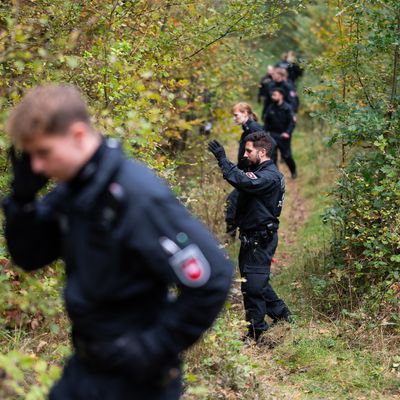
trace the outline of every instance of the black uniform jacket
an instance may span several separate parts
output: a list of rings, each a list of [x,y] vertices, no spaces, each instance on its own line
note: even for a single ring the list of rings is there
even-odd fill
[[[238,157],[238,164],[239,168],[245,168],[246,164],[246,163],[243,159],[243,158],[245,151],[245,146],[246,140],[245,140],[247,136],[253,133],[261,131],[264,131],[264,128],[256,121],[252,119],[248,119],[242,126],[242,131],[243,131],[239,142]]]
[[[277,230],[279,223],[279,217],[281,210],[284,197],[285,187],[284,177],[276,167],[272,160],[265,161],[259,165],[250,172],[241,171],[235,164],[224,158],[219,164],[225,179],[239,191],[239,196],[236,214],[236,223],[242,232],[261,231],[265,229],[271,222]]]
[[[116,141],[109,139],[103,142],[95,155],[70,184],[60,184],[44,198],[33,205],[18,206],[11,198],[5,202],[6,226],[5,232],[10,252],[14,261],[25,270],[34,270],[61,258],[65,260],[67,280],[64,295],[67,310],[73,325],[73,333],[90,341],[113,339],[129,334],[139,350],[135,360],[129,360],[139,372],[142,367],[157,369],[176,358],[177,354],[195,342],[212,323],[224,303],[230,284],[232,269],[231,263],[219,249],[217,243],[203,225],[193,218],[162,181],[142,164],[125,159]],[[168,293],[170,285],[177,285],[179,294],[173,301]]]
[[[263,96],[264,97],[268,96],[268,85],[272,80],[272,79],[271,75],[268,74],[263,77],[262,78],[259,85],[258,100],[259,102]]]
[[[276,103],[271,104],[266,111],[265,116],[265,129],[272,134],[280,134],[286,132],[291,135],[292,135],[295,125],[293,110],[288,104],[284,102],[281,106]]]
[[[278,82],[273,81],[268,84],[267,91],[268,95],[265,98],[264,102],[264,106],[262,118],[265,120],[265,112],[268,108],[273,102],[271,97],[274,89],[278,88],[282,90],[284,94],[284,101],[290,105],[295,113],[297,112],[299,104],[297,94],[292,84],[286,81]]]

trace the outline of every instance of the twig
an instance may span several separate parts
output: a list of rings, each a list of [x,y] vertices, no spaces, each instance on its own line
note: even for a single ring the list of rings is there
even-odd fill
[[[222,34],[221,35],[205,45],[190,55],[184,58],[184,60],[190,59],[191,58],[197,55],[206,49],[233,32],[235,32],[235,29],[233,29],[237,24],[245,18],[246,18],[249,12],[249,9],[246,13],[229,26],[227,30]]]

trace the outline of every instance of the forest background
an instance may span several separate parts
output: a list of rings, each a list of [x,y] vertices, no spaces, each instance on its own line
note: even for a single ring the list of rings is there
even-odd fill
[[[210,334],[188,356],[186,398],[266,399],[276,391],[276,398],[322,398],[362,398],[376,390],[376,398],[391,398],[399,393],[400,355],[399,351],[400,249],[399,74],[400,6],[397,0],[334,1],[186,0],[91,1],[3,0],[0,5],[0,142],[1,194],[7,195],[10,176],[6,153],[9,144],[3,129],[9,111],[27,89],[42,82],[68,82],[78,85],[88,102],[96,125],[102,132],[122,140],[126,153],[144,162],[170,183],[179,198],[226,244],[223,223],[223,201],[230,187],[221,184],[221,178],[205,148],[208,138],[201,129],[208,120],[213,122],[212,136],[226,143],[233,158],[240,130],[232,124],[230,109],[236,101],[247,100],[256,105],[257,84],[268,63],[276,62],[283,51],[296,50],[306,74],[299,88],[302,105],[294,146],[301,163],[298,187],[308,206],[307,223],[298,232],[290,261],[276,278],[277,287],[287,295],[298,318],[296,325],[272,331],[267,366],[254,349],[243,352],[239,341],[243,318],[235,286],[225,311]],[[69,355],[68,324],[62,305],[63,266],[60,262],[34,274],[25,274],[11,265],[3,239],[0,243],[0,398],[41,400],[59,373],[63,358]],[[227,243],[227,249],[234,259],[238,244]],[[278,382],[267,381],[270,374],[280,376]],[[333,364],[337,375],[328,375]]]

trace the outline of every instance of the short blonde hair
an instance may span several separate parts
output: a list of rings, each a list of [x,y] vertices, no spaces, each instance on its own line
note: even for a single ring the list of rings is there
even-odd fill
[[[20,103],[13,109],[8,120],[7,127],[7,131],[11,139],[15,143],[21,143],[31,139],[38,134],[62,134],[66,132],[69,127],[73,122],[80,121],[90,125],[90,119],[87,107],[78,89],[71,85],[42,85],[29,90],[22,99]]]

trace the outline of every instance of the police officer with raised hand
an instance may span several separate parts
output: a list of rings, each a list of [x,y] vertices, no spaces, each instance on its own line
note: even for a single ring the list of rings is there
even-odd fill
[[[233,106],[232,111],[234,122],[242,127],[242,134],[239,141],[238,158],[238,168],[245,170],[249,168],[249,166],[246,158],[244,158],[246,137],[252,133],[263,130],[263,127],[259,124],[257,116],[248,103],[244,102],[239,102]],[[232,237],[236,237],[236,226],[234,221],[235,219],[236,209],[238,194],[237,190],[233,190],[228,196],[227,200],[226,215],[226,223],[227,227],[226,232]],[[274,141],[274,153],[276,150],[276,144]]]
[[[283,175],[279,172],[271,159],[271,155],[273,144],[271,137],[261,130],[246,137],[245,150],[245,157],[253,166],[252,170],[246,172],[240,169],[233,163],[227,159],[224,148],[215,140],[210,142],[208,148],[216,158],[221,169],[223,176],[239,193],[236,216],[236,223],[240,230],[241,247],[239,257],[239,267],[241,275],[245,279],[241,286],[248,325],[247,338],[258,340],[263,332],[269,328],[265,318],[266,314],[275,322],[290,319],[290,311],[283,301],[276,294],[270,284],[270,268],[272,259],[278,244],[278,237],[279,217],[281,212],[285,188]]]
[[[102,138],[92,127],[86,106],[75,87],[48,85],[32,89],[13,111],[8,124],[8,130],[13,142],[23,150],[21,155],[12,148],[11,156],[14,172],[11,195],[3,202],[6,219],[5,233],[10,253],[15,263],[29,271],[43,267],[60,258],[64,259],[66,267],[65,303],[72,324],[73,356],[67,361],[62,377],[50,392],[50,400],[173,400],[181,397],[180,354],[194,343],[210,326],[223,306],[231,281],[232,266],[211,235],[176,199],[166,185],[144,166],[125,157],[115,140]],[[47,182],[47,177],[58,181],[56,186],[46,197],[38,198],[37,194]],[[179,287],[174,298],[168,293],[171,286]]]
[[[281,154],[283,159],[287,164],[293,179],[297,178],[296,164],[293,158],[291,147],[291,140],[295,125],[295,119],[293,111],[290,105],[284,102],[284,92],[279,88],[275,88],[272,92],[272,99],[273,103],[269,106],[265,113],[264,120],[266,132],[269,132],[274,139]],[[277,157],[277,153],[276,151],[273,157],[273,159],[276,165]]]

